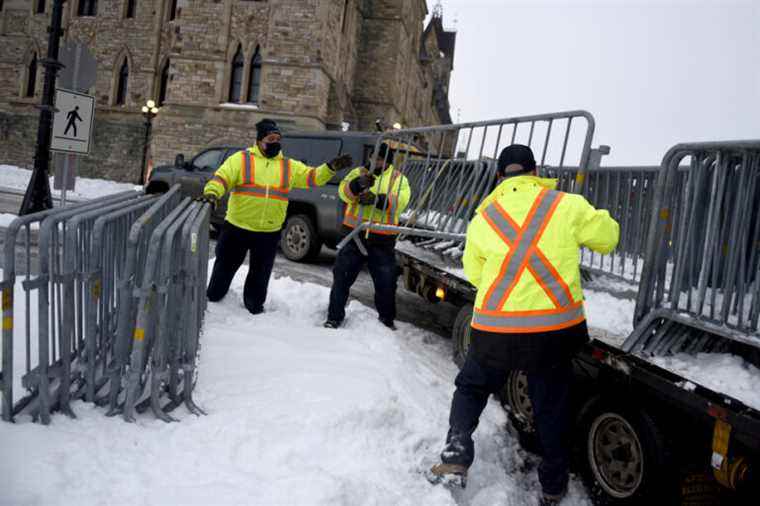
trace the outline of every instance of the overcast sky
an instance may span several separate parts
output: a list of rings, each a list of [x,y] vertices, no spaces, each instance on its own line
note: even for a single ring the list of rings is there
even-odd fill
[[[471,121],[572,109],[586,109],[595,116],[597,125],[594,145],[609,144],[613,149],[604,164],[659,164],[667,148],[678,142],[725,139],[760,138],[760,0],[443,0],[445,27],[452,28],[456,19],[457,43],[450,95],[453,120]],[[427,0],[431,11],[435,0]]]

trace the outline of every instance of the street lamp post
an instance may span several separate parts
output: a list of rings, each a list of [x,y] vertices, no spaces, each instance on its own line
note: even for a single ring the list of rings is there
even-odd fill
[[[152,121],[159,111],[159,109],[156,105],[155,101],[151,99],[147,101],[145,105],[142,108],[142,113],[145,119],[145,137],[142,161],[141,166],[141,172],[139,180],[136,184],[140,185],[145,185],[146,165],[148,148],[150,140]]]
[[[52,127],[54,108],[55,84],[57,72],[62,66],[58,60],[60,40],[62,33],[62,17],[64,0],[54,0],[52,6],[51,25],[48,29],[49,36],[47,57],[40,62],[45,68],[45,75],[42,100],[40,107],[40,115],[33,171],[19,211],[20,216],[52,208],[52,200],[49,183],[50,146],[52,133]]]

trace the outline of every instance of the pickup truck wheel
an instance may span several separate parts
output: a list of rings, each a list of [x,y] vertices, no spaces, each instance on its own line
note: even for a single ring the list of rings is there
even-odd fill
[[[580,438],[578,451],[581,455],[581,467],[583,476],[595,504],[610,505],[631,505],[650,500],[660,504],[670,504],[678,491],[673,487],[667,487],[668,483],[677,484],[677,478],[670,476],[665,440],[653,419],[645,412],[596,399],[582,411],[580,422]]]
[[[452,331],[453,352],[453,357],[454,361],[460,369],[464,364],[471,341],[471,323],[473,308],[473,304],[466,304],[460,310],[455,320]]]
[[[540,453],[540,447],[535,429],[532,404],[528,394],[528,384],[527,375],[522,371],[511,371],[506,383],[499,396],[501,403],[507,414],[512,426],[517,433],[520,444],[524,449],[534,453]]]
[[[317,231],[310,217],[306,215],[301,214],[292,216],[288,219],[281,240],[281,247],[285,257],[292,261],[301,262],[310,260],[316,257],[319,253],[322,246],[322,242],[319,238]]]

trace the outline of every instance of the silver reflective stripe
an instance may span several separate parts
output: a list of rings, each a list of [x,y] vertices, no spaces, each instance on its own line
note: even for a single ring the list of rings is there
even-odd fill
[[[500,231],[502,231],[512,244],[517,238],[519,231],[504,217],[495,204],[492,204],[485,209],[484,214]]]
[[[243,150],[244,174],[244,179],[242,184],[249,184],[253,182],[251,179],[251,162],[256,163],[252,159],[252,157],[249,152]]]
[[[535,274],[539,276],[541,281],[545,287],[549,289],[552,293],[561,307],[569,306],[573,302],[568,297],[567,293],[562,287],[556,278],[548,269],[544,263],[540,260],[536,254],[532,254],[529,263]]]
[[[472,325],[476,327],[478,326],[509,331],[510,329],[525,330],[561,327],[566,324],[568,325],[573,322],[582,319],[584,316],[583,306],[579,305],[576,307],[570,307],[558,313],[543,314],[535,315],[521,315],[511,314],[507,312],[496,315],[489,315],[481,313],[476,309],[473,314]]]
[[[231,193],[240,194],[248,194],[256,196],[267,197],[267,195],[271,197],[273,196],[277,196],[288,199],[288,193],[278,190],[271,188],[269,189],[268,194],[266,189],[261,187],[238,187]]]
[[[283,189],[289,189],[290,185],[291,171],[290,159],[286,158],[283,161],[283,166],[282,168],[284,173],[282,176],[281,185]]]
[[[506,260],[507,264],[504,275],[490,291],[491,295],[485,302],[485,309],[493,311],[500,309],[503,300],[509,288],[521,274],[521,265],[526,258],[529,249],[533,243],[539,239],[538,233],[554,202],[562,196],[559,192],[547,191],[538,196],[539,201],[535,212],[529,223],[523,225],[522,236],[512,243],[510,254]],[[490,207],[496,205],[492,203]]]

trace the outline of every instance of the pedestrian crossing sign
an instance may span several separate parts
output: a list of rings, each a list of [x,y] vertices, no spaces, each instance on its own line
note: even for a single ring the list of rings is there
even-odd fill
[[[56,151],[81,154],[89,154],[90,150],[95,101],[93,96],[88,95],[74,91],[57,88],[55,106],[56,110],[54,118],[51,145],[51,150]]]

